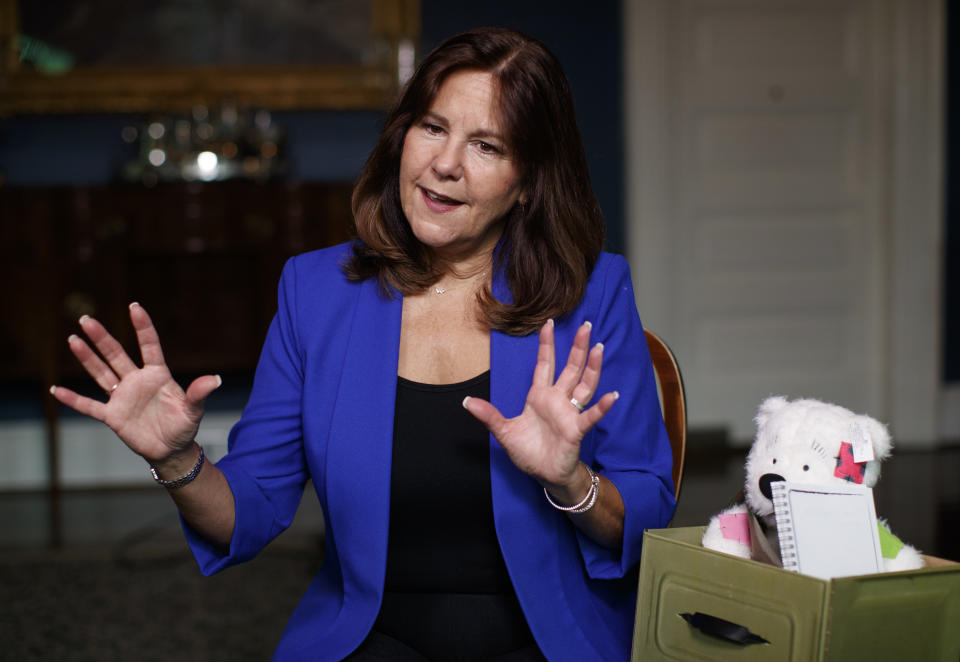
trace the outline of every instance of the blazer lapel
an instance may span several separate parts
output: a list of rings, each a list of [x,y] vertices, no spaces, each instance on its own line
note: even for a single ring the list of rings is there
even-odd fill
[[[491,435],[490,439],[491,483],[495,526],[505,561],[515,585],[537,577],[552,563],[551,558],[542,551],[551,548],[549,544],[529,544],[531,539],[548,540],[556,536],[556,531],[547,524],[551,519],[543,514],[545,502],[541,488],[535,480],[517,468],[497,440]],[[491,402],[507,418],[521,414],[530,387],[536,362],[539,340],[537,332],[517,338],[493,330],[491,334]],[[501,301],[513,300],[504,276],[500,271],[493,282],[493,293]]]
[[[507,418],[516,416],[522,412],[534,370],[538,345],[536,334],[518,338],[494,331],[491,335],[491,403]],[[491,475],[495,517],[500,533],[502,528],[517,524],[514,518],[519,518],[522,527],[526,509],[524,503],[529,495],[538,489],[535,481],[516,467],[498,441],[491,434]]]
[[[386,564],[392,443],[402,301],[399,296],[387,301],[379,296],[375,282],[368,280],[360,284],[361,292],[354,319],[344,321],[349,336],[343,370],[337,391],[327,458],[326,474],[329,519],[327,534],[338,548],[344,584],[358,590],[367,599],[379,600]]]

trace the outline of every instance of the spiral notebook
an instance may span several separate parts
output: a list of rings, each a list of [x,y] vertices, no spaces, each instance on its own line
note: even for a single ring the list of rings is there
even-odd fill
[[[883,568],[875,508],[872,489],[855,484],[823,486],[801,484],[784,481],[771,484],[783,568],[823,579],[880,572]]]

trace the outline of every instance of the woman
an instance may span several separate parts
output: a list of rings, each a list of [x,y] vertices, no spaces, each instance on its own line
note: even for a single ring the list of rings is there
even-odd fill
[[[353,194],[357,241],[295,257],[283,268],[277,313],[268,332],[249,403],[230,437],[230,453],[214,467],[194,441],[205,397],[220,384],[217,376],[200,377],[183,393],[165,367],[156,332],[142,306],[130,306],[145,366],[138,368],[100,324],[85,317],[80,326],[103,357],[74,335],[69,347],[110,398],[105,404],[54,387],[57,400],[108,424],[131,449],[143,456],[182,512],[187,538],[205,574],[251,558],[291,522],[307,479],[312,479],[325,516],[325,559],[320,571],[292,617],[276,651],[276,659],[478,659],[623,660],[629,655],[642,531],[667,524],[673,510],[670,453],[626,263],[601,251],[603,222],[589,181],[569,90],[559,65],[540,43],[513,31],[483,28],[449,39],[426,57],[393,109]],[[555,375],[556,351],[568,352],[566,366]]]

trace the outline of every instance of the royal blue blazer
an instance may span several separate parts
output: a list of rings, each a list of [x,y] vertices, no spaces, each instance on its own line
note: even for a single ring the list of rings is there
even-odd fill
[[[284,268],[279,287],[278,311],[269,328],[248,404],[229,437],[229,453],[218,463],[236,498],[236,523],[229,550],[216,549],[185,526],[189,542],[204,575],[252,558],[291,523],[308,479],[312,479],[325,519],[325,556],[320,570],[291,617],[276,650],[274,660],[339,660],[351,653],[368,635],[380,609],[386,567],[392,442],[402,299],[381,297],[373,280],[353,284],[344,278],[339,265],[350,252],[346,244],[293,257]],[[621,397],[582,442],[581,458],[617,485],[626,509],[622,550],[608,550],[581,534],[564,514],[549,506],[538,483],[515,467],[495,438],[490,437],[490,470],[495,528],[508,571],[536,642],[549,660],[628,660],[630,653],[643,530],[666,526],[675,507],[671,477],[671,452],[661,416],[655,380],[634,298],[628,266],[622,257],[604,253],[599,257],[581,304],[568,316],[556,321],[557,373],[563,367],[577,327],[587,319],[593,323],[591,342],[604,342],[604,360],[598,395],[617,389]],[[507,418],[520,413],[532,380],[539,336],[512,337],[495,331],[491,335],[491,401]],[[494,281],[494,294],[503,301],[510,298],[502,274]],[[423,480],[444,467],[424,466]]]

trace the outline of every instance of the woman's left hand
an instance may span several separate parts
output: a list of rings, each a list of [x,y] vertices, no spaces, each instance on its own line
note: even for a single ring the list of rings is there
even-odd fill
[[[599,343],[589,348],[591,325],[587,321],[578,329],[565,367],[554,383],[556,358],[554,340],[554,325],[551,319],[540,330],[537,362],[533,379],[523,410],[517,417],[507,419],[488,401],[477,398],[466,398],[463,406],[487,427],[504,448],[515,465],[532,476],[553,493],[585,493],[584,484],[589,485],[589,474],[578,466],[582,438],[609,410],[618,397],[618,392],[605,393],[592,407],[581,410],[593,397],[599,381],[603,357],[603,346]]]

